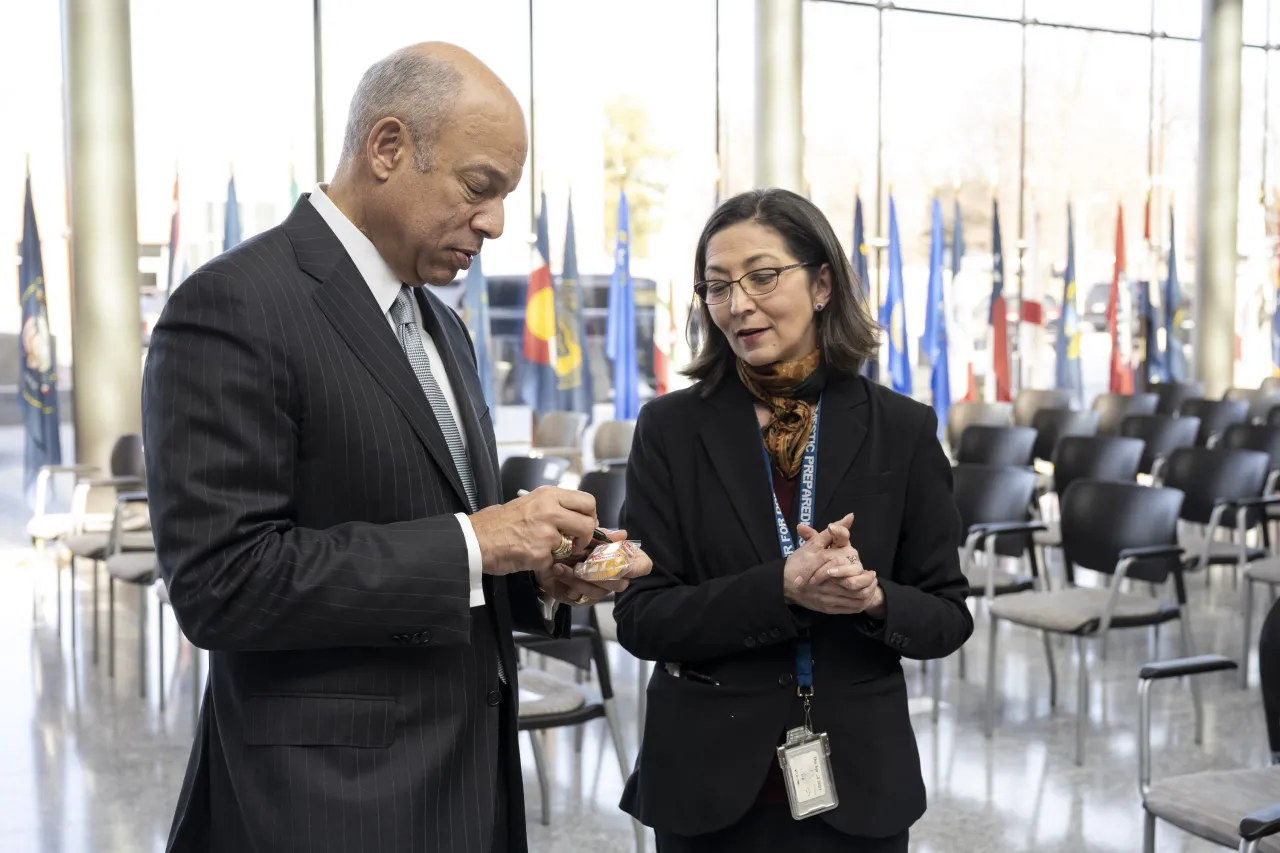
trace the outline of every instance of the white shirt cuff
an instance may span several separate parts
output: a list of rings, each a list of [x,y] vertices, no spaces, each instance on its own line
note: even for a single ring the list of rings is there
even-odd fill
[[[550,593],[539,593],[539,600],[544,618],[549,627],[553,625],[557,608],[559,604]]]
[[[470,607],[484,606],[486,602],[482,585],[483,567],[481,551],[478,540],[468,516],[462,513],[456,514],[467,547],[469,576],[470,596],[469,601]]]

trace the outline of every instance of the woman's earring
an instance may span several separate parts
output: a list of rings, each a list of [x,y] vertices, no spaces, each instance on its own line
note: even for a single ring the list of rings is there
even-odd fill
[[[824,304],[820,302],[815,305],[815,310],[819,312],[823,311]]]

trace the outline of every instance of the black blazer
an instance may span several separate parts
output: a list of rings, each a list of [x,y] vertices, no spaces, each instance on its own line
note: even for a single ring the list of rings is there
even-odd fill
[[[546,633],[531,574],[483,578],[490,607],[470,610],[466,546],[454,512],[465,511],[465,494],[442,432],[394,333],[340,242],[304,196],[285,222],[210,262],[174,291],[152,336],[143,389],[146,468],[158,556],[176,617],[191,642],[210,651],[210,680],[169,843],[169,851],[297,851],[321,849],[490,853],[493,838],[499,744],[505,745],[510,851],[526,850],[515,710],[516,668],[511,628]],[[425,288],[419,306],[451,378],[482,506],[501,502],[495,441],[464,325]],[[497,666],[500,657],[511,685],[501,687]]]
[[[659,662],[650,681],[644,738],[637,768],[626,786],[621,807],[646,824],[685,836],[711,832],[736,823],[755,802],[784,730],[803,721],[795,686],[794,641],[803,629],[810,632],[814,663],[813,724],[829,734],[839,807],[821,818],[850,835],[881,837],[900,833],[924,814],[926,797],[899,658],[941,658],[960,648],[974,627],[965,603],[968,585],[959,567],[960,521],[952,496],[950,466],[936,438],[937,420],[931,409],[860,377],[831,380],[823,394],[814,515],[819,529],[853,511],[852,544],[883,586],[888,614],[880,624],[864,616],[830,616],[786,605],[770,487],[751,397],[732,373],[722,387],[704,399],[696,386],[658,398],[642,407],[629,462],[624,526],[651,554],[655,569],[621,595],[616,608],[619,641],[635,656]],[[677,661],[716,679],[718,686],[673,677],[662,664]]]

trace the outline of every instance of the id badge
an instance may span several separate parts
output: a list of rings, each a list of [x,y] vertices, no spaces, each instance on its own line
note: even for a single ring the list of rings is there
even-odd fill
[[[785,744],[776,748],[785,782],[793,818],[799,820],[837,808],[839,803],[829,762],[830,748],[826,733],[815,734],[804,726],[788,730]]]

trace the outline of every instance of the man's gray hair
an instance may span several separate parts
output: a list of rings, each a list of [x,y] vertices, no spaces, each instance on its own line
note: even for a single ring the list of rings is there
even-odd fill
[[[413,166],[419,171],[429,171],[432,167],[431,150],[442,123],[463,89],[463,74],[452,64],[410,49],[402,49],[377,62],[366,71],[358,85],[351,101],[341,157],[344,163],[352,163],[359,156],[374,126],[385,117],[397,117],[408,129],[415,147]]]

